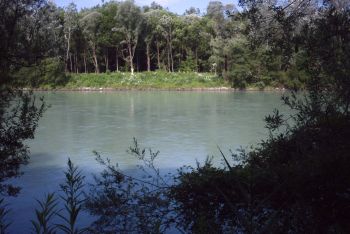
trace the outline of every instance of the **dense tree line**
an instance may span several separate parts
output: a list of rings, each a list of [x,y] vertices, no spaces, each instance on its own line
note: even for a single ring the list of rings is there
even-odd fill
[[[63,9],[51,4],[48,5],[51,16],[56,19],[51,27],[55,30],[60,42],[57,46],[64,52],[64,60],[67,72],[101,72],[122,70],[127,71],[147,71],[162,69],[170,72],[181,70],[208,71],[212,68],[211,64],[215,62],[215,58],[211,58],[211,39],[218,37],[218,30],[224,30],[216,26],[231,21],[224,12],[228,10],[232,10],[232,6],[225,6],[220,2],[211,2],[208,8],[208,13],[202,16],[194,8],[188,10],[185,14],[180,16],[168,11],[154,2],[149,6],[139,7],[132,1],[117,2],[112,1],[102,5],[79,11],[73,3]]]
[[[180,15],[171,12],[156,3],[141,7],[135,4],[132,0],[119,2],[111,1],[95,7],[78,11],[77,7],[73,3],[63,8],[57,7],[53,2],[48,2],[27,18],[25,27],[32,30],[25,35],[38,34],[37,41],[30,41],[36,50],[42,52],[41,57],[37,56],[31,58],[28,62],[28,67],[20,69],[18,77],[28,74],[31,86],[37,86],[41,83],[52,83],[57,84],[64,83],[67,78],[62,72],[63,66],[66,73],[96,73],[116,71],[154,71],[159,69],[170,72],[179,71],[210,72],[216,73],[236,87],[243,88],[250,84],[254,84],[260,87],[269,86],[304,87],[309,75],[305,70],[305,64],[308,56],[301,49],[288,51],[290,57],[286,57],[281,49],[275,50],[269,41],[258,43],[265,31],[262,27],[273,26],[277,32],[281,32],[283,37],[287,37],[298,32],[299,27],[287,28],[282,24],[275,22],[259,22],[263,25],[258,30],[250,25],[255,19],[249,18],[246,8],[237,9],[233,4],[225,5],[219,1],[211,1],[203,14],[193,7],[187,10],[184,14]],[[269,8],[267,3],[261,3],[258,10],[262,16],[273,15],[273,9]],[[317,5],[307,6],[310,12],[317,12]],[[311,15],[304,19],[309,21],[315,15]],[[40,80],[36,74],[41,74]]]

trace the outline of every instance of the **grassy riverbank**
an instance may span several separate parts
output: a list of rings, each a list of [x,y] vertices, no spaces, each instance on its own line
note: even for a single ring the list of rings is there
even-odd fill
[[[156,72],[150,72],[134,73],[133,75],[130,73],[118,72],[120,73],[109,73],[97,74],[93,73],[87,74],[70,74],[69,80],[62,88],[72,89],[83,88],[100,88],[123,89],[164,89],[189,88],[199,88],[222,87],[229,87],[229,84],[227,83],[221,78],[209,73],[178,73]]]
[[[179,72],[170,73],[161,71],[154,72],[145,72],[130,74],[132,73],[120,72],[102,73],[98,74],[94,73],[87,73],[77,74],[71,73],[66,75],[65,82],[58,85],[50,82],[45,82],[33,88],[48,90],[56,89],[61,90],[98,90],[102,89],[107,90],[129,90],[131,89],[142,90],[154,89],[165,90],[226,90],[231,89],[231,83],[216,75],[211,73]],[[247,90],[259,90],[262,88],[254,84],[246,87]],[[264,87],[265,90],[275,89],[272,87]]]

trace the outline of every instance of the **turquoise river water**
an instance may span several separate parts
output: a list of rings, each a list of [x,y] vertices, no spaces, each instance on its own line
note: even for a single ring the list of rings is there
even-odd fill
[[[275,108],[282,108],[281,93],[277,92],[174,92],[167,91],[149,92],[123,92],[39,92],[35,94],[45,96],[46,102],[51,105],[40,121],[34,140],[27,141],[31,152],[30,164],[23,167],[24,175],[12,182],[22,186],[22,190],[18,197],[7,199],[11,212],[10,217],[13,222],[10,229],[10,233],[29,233],[31,228],[30,219],[34,219],[34,210],[37,205],[34,199],[42,199],[45,194],[59,190],[59,185],[64,179],[63,173],[68,157],[86,174],[88,179],[91,174],[101,172],[101,168],[96,162],[92,153],[95,149],[103,156],[109,158],[123,169],[132,172],[137,164],[137,160],[126,153],[127,148],[132,145],[133,136],[137,138],[140,145],[161,151],[156,165],[163,170],[173,170],[183,165],[195,165],[196,161],[203,162],[207,156],[214,156],[214,163],[218,165],[222,163],[217,147],[220,146],[224,152],[228,154],[230,149],[235,150],[241,146],[246,147],[266,137],[263,118]]]

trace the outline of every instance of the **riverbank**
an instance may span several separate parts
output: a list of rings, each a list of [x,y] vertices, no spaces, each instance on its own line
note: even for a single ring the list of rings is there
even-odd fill
[[[288,89],[282,88],[277,88],[269,87],[261,89],[260,88],[252,87],[243,89],[223,87],[195,88],[139,88],[135,87],[131,88],[127,87],[117,88],[111,88],[99,87],[101,88],[93,87],[81,87],[79,88],[34,88],[36,89],[28,88],[24,88],[24,90],[45,91],[76,92],[106,92],[129,91],[168,91],[201,92],[237,92],[241,91],[248,92],[257,92],[261,91],[268,92],[275,92],[285,91]]]
[[[232,84],[221,77],[211,73],[179,72],[171,73],[160,71],[155,72],[129,73],[123,72],[103,73],[97,74],[93,73],[83,74],[67,74],[66,82],[60,85],[50,84],[42,84],[35,88],[35,90],[51,90],[74,91],[111,91],[134,90],[163,90],[186,91],[235,91],[243,89],[231,88]],[[250,85],[242,90],[251,91],[268,90],[266,91],[276,90],[280,90],[280,88],[274,87],[263,87],[255,85]]]

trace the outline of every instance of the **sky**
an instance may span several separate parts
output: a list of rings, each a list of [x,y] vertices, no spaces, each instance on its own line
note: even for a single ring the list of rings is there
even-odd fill
[[[190,8],[192,6],[200,9],[201,13],[205,12],[207,7],[210,0],[135,0],[136,4],[140,6],[149,5],[150,5],[150,3],[154,1],[166,8],[169,8],[169,10],[178,14],[182,14],[184,13],[186,9]],[[73,2],[77,5],[78,9],[80,9],[86,7],[91,7],[102,3],[102,1],[100,0],[53,0],[57,5],[62,7],[66,6],[70,3]],[[237,0],[222,0],[220,1],[224,4],[235,4],[237,7]]]

